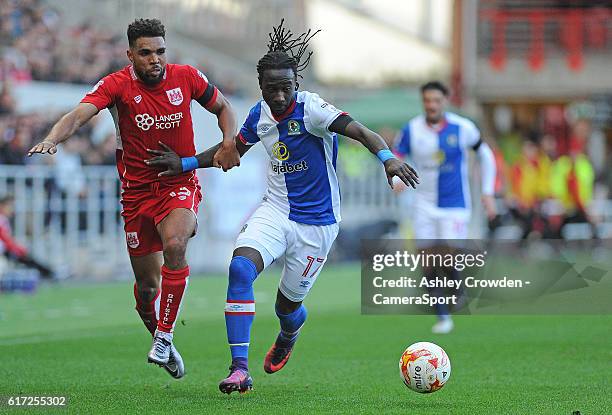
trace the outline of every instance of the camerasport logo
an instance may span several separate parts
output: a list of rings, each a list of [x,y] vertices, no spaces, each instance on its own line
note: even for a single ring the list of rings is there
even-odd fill
[[[180,126],[180,122],[183,117],[183,113],[181,112],[165,115],[158,115],[152,116],[146,113],[136,115],[135,120],[137,127],[147,132],[150,128],[154,127],[154,129],[170,129],[175,128]]]

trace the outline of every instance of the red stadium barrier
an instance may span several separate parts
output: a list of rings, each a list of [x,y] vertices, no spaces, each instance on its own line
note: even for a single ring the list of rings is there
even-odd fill
[[[526,58],[529,67],[534,71],[539,71],[544,67],[547,54],[558,48],[565,52],[567,66],[574,71],[579,71],[583,68],[585,49],[610,49],[612,45],[610,38],[612,31],[608,23],[612,21],[612,9],[602,8],[518,8],[510,9],[488,8],[480,10],[479,15],[481,23],[485,22],[489,24],[490,28],[491,45],[488,57],[491,67],[499,71],[504,69],[509,55],[527,49]],[[517,24],[528,24],[527,38],[524,37],[525,31],[521,30],[510,31],[510,25]],[[557,24],[557,29],[554,39],[547,38],[545,31],[552,24]]]

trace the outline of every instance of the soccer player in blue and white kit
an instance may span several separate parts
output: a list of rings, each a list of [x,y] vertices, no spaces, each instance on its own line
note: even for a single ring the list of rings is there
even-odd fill
[[[474,150],[480,161],[482,185],[481,198],[486,215],[490,220],[495,217],[494,186],[496,171],[494,156],[491,149],[481,138],[479,130],[471,120],[445,110],[449,92],[445,85],[437,81],[431,81],[420,87],[425,114],[414,117],[405,125],[398,136],[395,149],[396,153],[413,161],[422,183],[415,192],[413,215],[414,233],[418,248],[435,248],[426,240],[459,240],[468,238],[468,226],[471,214],[471,197],[468,178],[468,150]],[[435,333],[448,333],[454,328],[447,305],[438,305],[436,309],[438,321],[431,330]]]
[[[251,327],[255,312],[253,283],[260,272],[284,254],[285,262],[277,294],[275,309],[280,322],[280,332],[265,358],[264,369],[269,374],[281,369],[288,360],[308,313],[302,302],[320,273],[337,234],[340,220],[340,194],[336,172],[336,160],[338,147],[337,132],[359,141],[382,161],[390,186],[395,176],[413,188],[418,182],[416,172],[407,164],[395,158],[381,137],[313,93],[305,91],[298,92],[297,75],[309,61],[299,62],[310,37],[309,32],[296,39],[280,25],[272,35],[268,53],[258,62],[257,68],[263,99],[252,108],[237,137],[236,144],[241,156],[254,144],[262,142],[271,158],[268,173],[268,188],[261,204],[244,226],[237,239],[229,270],[229,282],[225,311],[227,332],[232,358],[229,376],[220,383],[219,388],[223,393],[245,392],[253,387],[248,370],[248,353]],[[193,168],[212,167],[216,146],[194,157],[181,159],[169,149],[165,152],[155,151],[149,165],[168,169],[161,175],[176,174]]]

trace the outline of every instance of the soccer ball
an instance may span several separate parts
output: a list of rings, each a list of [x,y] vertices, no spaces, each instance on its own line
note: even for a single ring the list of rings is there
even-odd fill
[[[441,347],[435,344],[428,342],[420,342],[410,345],[404,352],[399,361],[399,366],[400,376],[406,386],[412,390],[421,393],[429,393],[434,392],[442,388],[449,379],[451,372],[451,366],[449,357]]]

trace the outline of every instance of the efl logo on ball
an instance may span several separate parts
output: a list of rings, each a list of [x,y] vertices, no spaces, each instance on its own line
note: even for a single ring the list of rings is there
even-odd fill
[[[401,356],[399,363],[400,376],[406,386],[412,390],[421,393],[429,393],[434,392],[442,388],[446,383],[450,377],[451,369],[450,359],[444,350],[438,345],[428,342],[418,342],[408,347]]]

